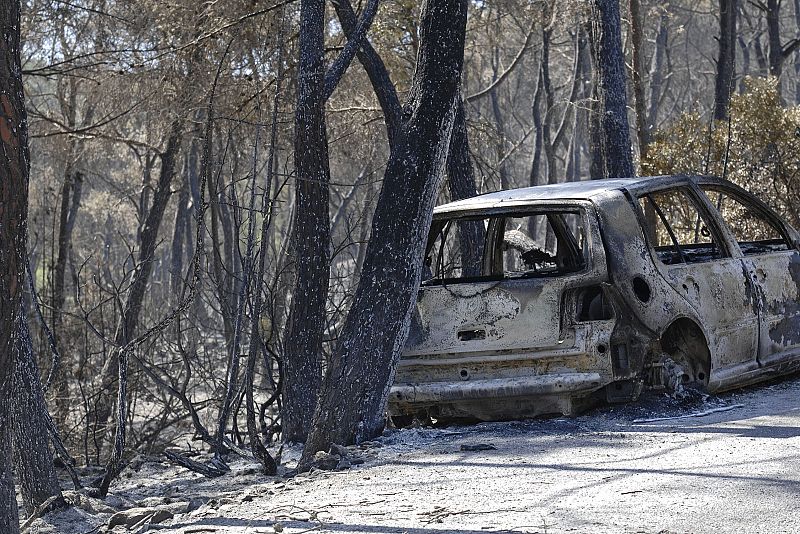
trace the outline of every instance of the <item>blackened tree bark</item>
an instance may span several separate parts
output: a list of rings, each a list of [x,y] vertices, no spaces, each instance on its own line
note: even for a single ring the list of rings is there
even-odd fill
[[[634,100],[634,104],[636,115],[636,128],[640,162],[646,158],[649,141],[649,132],[646,114],[645,90],[643,77],[644,71],[644,42],[643,21],[640,0],[629,0],[633,67],[632,72]]]
[[[52,328],[54,343],[53,358],[45,388],[55,385],[55,419],[61,424],[65,423],[71,408],[67,374],[61,367],[72,363],[69,337],[64,330],[64,319],[63,315],[66,296],[66,270],[69,259],[72,255],[72,237],[81,201],[84,176],[82,166],[84,143],[83,139],[71,137],[68,141],[67,160],[61,191],[61,199],[59,212],[56,262],[53,269],[53,292],[51,301],[53,321]],[[67,81],[69,96],[62,104],[62,112],[70,129],[78,129],[77,112],[77,80],[73,78]],[[83,121],[84,125],[91,123],[94,113],[94,104],[87,107]]]
[[[104,365],[101,378],[102,388],[105,392],[109,391],[117,379],[120,365],[126,365],[128,344],[133,338],[138,327],[141,311],[153,266],[154,255],[158,242],[159,229],[171,194],[171,185],[175,170],[176,159],[180,148],[183,131],[183,118],[176,118],[171,125],[165,150],[161,154],[161,168],[151,206],[147,213],[141,230],[137,262],[124,307],[115,331],[115,344],[121,350],[124,346],[126,351],[114,350]],[[98,403],[96,414],[96,421],[99,426],[98,430],[103,430],[111,415],[112,405],[110,398],[105,394]]]
[[[310,465],[316,452],[327,449],[332,443],[349,444],[374,437],[382,431],[385,419],[385,407],[396,364],[408,333],[409,322],[420,281],[423,251],[430,223],[435,195],[441,180],[447,155],[462,72],[467,8],[467,0],[427,0],[421,9],[420,46],[416,70],[396,142],[388,163],[372,226],[372,230],[359,283],[354,300],[323,381],[319,402],[301,462],[301,468]]]
[[[447,174],[449,191],[452,200],[458,200],[478,195],[473,165],[471,160],[463,96],[459,99],[450,144],[447,162]],[[402,107],[394,85],[382,59],[365,37],[358,51],[358,57],[369,78],[384,115],[390,151],[394,146],[394,141],[402,120]],[[480,251],[483,247],[484,229],[476,223],[465,222],[460,225],[460,246],[462,261],[467,270],[465,274],[472,272],[477,273],[480,269]],[[333,4],[343,29],[351,40],[356,26],[356,18],[349,0],[334,0]]]
[[[282,417],[283,427],[283,439],[287,441],[304,441],[310,427],[321,379],[322,342],[326,315],[325,310],[329,281],[330,232],[329,219],[329,188],[330,176],[324,107],[325,103],[325,73],[324,52],[325,0],[302,0],[300,11],[300,55],[298,67],[298,96],[295,120],[295,138],[294,142],[296,210],[293,240],[296,260],[296,275],[285,343],[285,387]]]
[[[183,184],[179,193],[174,225],[170,256],[171,263],[170,268],[170,281],[171,297],[175,303],[180,299],[181,284],[183,277],[183,261],[186,238],[186,234],[190,232],[191,211],[189,201],[188,178],[186,183]],[[187,160],[187,166],[186,173],[193,172],[193,170],[188,169],[188,157]],[[187,258],[192,257],[187,254]]]
[[[649,79],[650,84],[649,101],[646,126],[649,132],[656,127],[660,100],[663,94],[665,74],[665,62],[667,61],[668,47],[668,15],[665,11],[661,16],[657,35],[655,41],[655,48],[651,60]]]
[[[99,489],[101,496],[105,496],[113,479],[118,474],[126,441],[127,403],[127,381],[128,361],[138,325],[146,291],[153,268],[160,226],[172,191],[171,186],[183,134],[184,120],[180,116],[175,118],[171,124],[165,150],[160,154],[161,164],[159,176],[154,195],[140,234],[138,258],[122,313],[116,326],[115,337],[115,348],[103,367],[101,379],[104,392],[108,392],[116,379],[117,383],[116,410],[117,415],[115,425],[114,448]],[[97,431],[105,431],[106,425],[111,420],[112,404],[109,395],[102,395],[96,410]]]
[[[537,70],[537,83],[531,105],[531,110],[535,135],[534,146],[529,174],[529,186],[541,185],[541,158],[543,146],[543,135],[544,130],[542,118],[541,105],[543,90],[543,74],[541,64]],[[535,233],[535,225],[531,230],[531,235]]]
[[[366,66],[379,59],[365,37],[378,7],[378,0],[370,0],[357,20],[348,0],[334,3],[348,42],[326,73],[324,58],[324,37],[325,9],[324,0],[304,0],[301,4],[300,48],[298,98],[295,122],[295,192],[296,204],[293,243],[296,260],[296,276],[285,342],[283,425],[282,434],[285,441],[304,441],[308,434],[321,381],[322,342],[326,317],[326,303],[329,284],[330,260],[329,183],[330,175],[324,105],[356,54]],[[394,88],[385,85],[389,78],[385,70],[372,72],[369,77],[381,90],[376,90],[383,105],[392,106],[392,98],[396,99]],[[387,122],[390,139],[394,132]]]
[[[491,66],[492,70],[491,87],[489,91],[489,95],[493,118],[495,123],[494,128],[496,133],[495,144],[495,151],[498,164],[496,169],[500,179],[500,189],[505,190],[512,188],[510,174],[505,163],[504,158],[506,150],[506,127],[505,122],[501,108],[499,96],[497,88],[497,82],[499,77],[500,61],[500,55],[499,46],[495,44],[491,52]],[[501,13],[498,11],[496,22],[499,26]]]
[[[800,32],[800,0],[794,0],[794,16],[796,28]],[[796,77],[800,79],[800,54],[795,56],[794,65]],[[797,81],[795,87],[795,103],[800,103],[800,81]]]
[[[631,144],[627,114],[626,73],[621,38],[621,28],[619,0],[592,0],[592,15],[593,56],[597,75],[598,103],[602,131],[602,135],[594,137],[600,144],[603,166],[602,177],[629,177],[635,175],[631,153]],[[601,178],[593,174],[593,178]]]
[[[547,184],[553,184],[557,183],[558,179],[556,164],[556,148],[552,137],[552,126],[555,108],[555,98],[550,75],[550,52],[552,37],[552,29],[548,28],[544,28],[542,32],[542,54],[541,67],[542,86],[544,93],[544,104],[545,108],[544,117],[542,124],[542,138],[545,157],[547,164]]]
[[[30,339],[20,331],[25,319],[21,312],[27,263],[26,235],[29,169],[28,135],[20,61],[20,1],[10,0],[0,4],[0,119],[0,141],[2,148],[0,155],[0,255],[0,399],[10,399],[15,385],[14,381],[21,344],[26,344],[25,350],[30,350]],[[0,532],[15,534],[19,532],[18,515],[11,464],[11,437],[13,424],[20,421],[20,412],[28,408],[5,401],[0,403],[0,488]],[[52,467],[52,456],[46,457],[50,450],[46,447],[47,454],[38,460]],[[28,478],[31,473],[18,473]],[[38,383],[38,374],[33,379]]]
[[[364,37],[362,43],[357,49],[357,57],[364,68],[369,78],[384,114],[390,147],[401,122],[402,107],[394,85],[380,56],[372,46],[368,39]],[[357,19],[349,0],[333,0],[332,3],[343,30],[349,39],[356,38],[355,32],[357,24]]]
[[[736,39],[737,0],[719,0],[720,12],[720,35],[718,41],[718,54],[715,83],[714,118],[718,120],[727,120],[730,97],[734,87]]]
[[[52,497],[57,497],[56,505],[64,504],[54,467],[52,453],[50,449],[50,433],[48,427],[49,416],[32,348],[32,343],[25,318],[21,316],[17,320],[14,347],[15,354],[11,416],[12,437],[15,465],[24,505],[28,514],[32,513]]]
[[[778,89],[780,93],[782,83],[780,80],[783,70],[783,66],[785,62],[800,46],[800,38],[794,38],[784,45],[781,40],[780,27],[780,12],[782,4],[782,0],[767,0],[765,7],[763,3],[756,4],[766,11],[767,32],[769,48],[768,52],[769,68],[770,75],[779,78]]]
[[[477,196],[477,191],[473,168],[470,157],[470,152],[463,99],[459,96],[451,136],[446,166],[450,196],[453,201]],[[481,272],[485,233],[482,221],[461,221],[459,225],[459,242],[463,276],[479,276]]]

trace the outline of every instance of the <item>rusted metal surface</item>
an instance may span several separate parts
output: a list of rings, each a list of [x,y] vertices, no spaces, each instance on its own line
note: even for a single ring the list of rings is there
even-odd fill
[[[761,203],[733,184],[714,178],[675,176],[644,179],[597,181],[535,187],[489,194],[436,208],[428,254],[435,254],[436,231],[444,241],[447,221],[466,217],[484,222],[487,234],[482,277],[430,279],[420,290],[410,332],[388,403],[392,415],[442,418],[467,417],[486,420],[531,417],[554,413],[573,414],[599,399],[616,402],[636,400],[643,387],[676,387],[675,380],[713,392],[758,381],[800,368],[800,259],[798,234]],[[511,248],[523,253],[527,273],[503,271]],[[502,226],[526,216],[549,221],[548,232],[518,223],[512,228]],[[581,243],[583,259],[568,260],[564,242]],[[733,217],[729,205],[751,215]]]

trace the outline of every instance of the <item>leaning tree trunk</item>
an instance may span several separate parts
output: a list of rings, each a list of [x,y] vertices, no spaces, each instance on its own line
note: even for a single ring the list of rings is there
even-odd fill
[[[447,161],[447,178],[451,200],[458,200],[477,196],[477,187],[470,152],[463,99],[459,97]],[[358,50],[358,57],[368,76],[383,113],[387,128],[387,134],[390,150],[393,150],[395,137],[402,120],[402,107],[394,85],[391,81],[388,71],[381,57],[372,47],[368,39],[364,38]],[[481,225],[471,222],[461,222],[460,227],[460,246],[462,261],[466,273],[480,274],[481,260],[476,251],[483,249],[484,230]],[[356,26],[356,17],[348,0],[334,0],[333,4],[342,27],[350,40]],[[358,261],[359,270],[362,263]]]
[[[112,403],[108,393],[117,379],[120,354],[119,348],[125,347],[134,337],[139,323],[142,308],[153,266],[155,251],[158,244],[159,229],[172,191],[171,187],[172,179],[175,173],[176,160],[181,144],[183,129],[183,120],[177,117],[171,125],[166,148],[161,155],[161,167],[158,181],[152,204],[146,215],[140,236],[138,259],[122,314],[116,327],[115,336],[116,349],[112,351],[111,356],[106,362],[101,373],[101,381],[103,394],[99,401],[96,411],[96,423],[99,431],[105,431],[105,426],[110,420],[112,409]]]
[[[719,0],[720,10],[720,31],[717,66],[715,85],[714,118],[718,120],[723,120],[727,119],[731,93],[733,89],[735,70],[736,30],[736,0]]]
[[[357,50],[357,56],[369,78],[384,115],[387,128],[387,133],[390,146],[399,127],[402,113],[401,104],[394,85],[391,81],[388,71],[380,56],[371,45],[368,39],[364,38]],[[339,21],[349,40],[354,37],[357,24],[357,19],[349,0],[332,0]]]
[[[321,380],[322,341],[325,324],[325,313],[329,279],[329,248],[330,238],[329,215],[329,186],[330,176],[324,105],[325,62],[324,57],[325,0],[302,0],[300,19],[300,51],[298,79],[298,96],[295,120],[295,182],[296,204],[293,242],[296,260],[296,277],[285,342],[285,383],[283,413],[283,440],[288,441],[304,441],[309,431]]]
[[[122,313],[116,326],[115,339],[115,347],[112,351],[102,370],[101,381],[104,395],[100,399],[96,413],[96,430],[105,430],[111,421],[112,409],[111,398],[106,394],[116,379],[117,383],[116,409],[117,415],[115,422],[116,430],[112,454],[99,489],[101,496],[105,496],[111,482],[116,476],[120,467],[126,441],[127,405],[127,378],[128,360],[131,348],[130,344],[135,338],[135,333],[138,327],[143,304],[152,271],[160,226],[171,194],[171,183],[175,173],[176,159],[180,148],[184,125],[182,117],[177,117],[171,123],[166,149],[161,155],[161,168],[155,193],[140,233],[139,252],[131,283]]]
[[[598,75],[599,110],[602,132],[599,139],[604,170],[603,177],[630,177],[635,175],[631,153],[631,146],[627,112],[626,79],[624,56],[622,48],[619,0],[592,0],[593,11],[592,30],[595,67]]]
[[[407,337],[411,313],[420,281],[425,241],[430,224],[434,200],[443,174],[455,112],[463,62],[467,0],[427,0],[422,9],[420,31],[420,47],[416,70],[396,141],[388,163],[374,217],[363,268],[355,296],[324,379],[312,429],[304,450],[301,467],[308,467],[317,451],[327,449],[332,443],[349,444],[374,437],[382,431],[385,420],[385,408],[389,389],[400,353]]]

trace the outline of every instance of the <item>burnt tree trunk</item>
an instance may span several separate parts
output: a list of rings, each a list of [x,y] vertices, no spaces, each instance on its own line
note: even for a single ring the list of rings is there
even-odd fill
[[[459,98],[450,144],[447,162],[447,170],[448,186],[451,199],[456,200],[472,197],[478,195],[473,166],[471,159],[463,98]],[[394,139],[402,120],[402,106],[393,83],[382,59],[365,37],[358,51],[358,57],[369,78],[384,115],[390,151],[394,146]],[[479,250],[483,249],[484,229],[475,223],[463,222],[460,226],[460,245],[463,262],[469,272],[479,273],[481,260]],[[333,4],[343,29],[350,39],[356,25],[356,17],[348,0],[335,0]],[[363,256],[366,247],[361,247],[359,257]],[[358,261],[359,270],[362,262]]]
[[[602,177],[630,177],[635,175],[631,153],[631,146],[627,112],[626,79],[624,56],[622,48],[619,0],[592,0],[593,13],[592,26],[594,60],[597,73],[598,101],[602,133],[599,137],[603,168]]]
[[[34,358],[31,339],[25,317],[18,317],[14,347],[15,354],[13,388],[11,399],[11,422],[15,467],[26,511],[31,514],[52,497],[59,497],[59,504],[63,502],[50,448],[47,406],[44,397],[37,367]]]
[[[470,152],[463,99],[459,97],[450,141],[446,167],[450,196],[453,201],[477,196],[477,190],[472,163],[470,157]],[[485,230],[481,221],[460,221],[459,226],[459,240],[463,274],[466,277],[481,275]]]
[[[54,356],[47,380],[46,389],[55,384],[55,419],[59,424],[66,425],[71,406],[67,378],[70,369],[63,371],[61,367],[72,363],[70,341],[64,329],[63,312],[66,298],[66,271],[68,262],[72,256],[72,236],[81,200],[84,176],[82,166],[83,140],[69,138],[68,159],[62,184],[58,228],[56,262],[53,271],[52,315],[53,319],[52,331],[55,344]],[[74,80],[70,80],[70,92],[69,103],[64,105],[64,111],[70,128],[77,128],[76,110],[77,90]],[[84,118],[84,124],[91,123],[94,113],[94,106],[90,105]]]
[[[797,50],[800,45],[800,38],[793,39],[785,45],[781,42],[780,25],[780,20],[781,0],[767,0],[766,5],[766,13],[767,31],[769,48],[768,52],[769,68],[770,75],[777,77],[778,81],[777,90],[781,93],[783,66],[787,58]]]
[[[190,223],[192,212],[190,205],[189,198],[188,173],[193,172],[193,169],[189,169],[189,159],[187,156],[186,161],[186,168],[187,180],[181,187],[179,194],[177,208],[174,222],[173,235],[171,245],[170,258],[171,262],[170,269],[170,284],[171,300],[176,303],[180,300],[180,296],[183,277],[183,261],[185,244],[188,240],[186,234],[190,232]],[[191,259],[191,255],[186,255],[187,259]]]
[[[644,71],[644,42],[643,21],[640,0],[630,0],[629,4],[630,10],[630,23],[632,47],[633,65],[632,74],[634,101],[636,116],[636,128],[640,162],[646,159],[649,140],[649,132],[646,114],[645,90],[643,77]]]
[[[134,338],[138,326],[143,303],[152,270],[158,239],[159,230],[171,193],[171,184],[175,171],[176,159],[180,148],[183,130],[183,120],[177,117],[171,124],[166,148],[161,154],[161,167],[155,193],[141,229],[137,262],[122,313],[116,326],[115,337],[116,348],[112,351],[102,370],[101,381],[103,394],[99,400],[95,413],[96,431],[104,432],[112,414],[112,403],[109,394],[114,383],[126,373],[129,344]],[[117,442],[124,442],[125,430],[117,425]],[[118,393],[117,397],[118,411],[120,413],[120,404],[124,405],[125,399]]]
[[[780,14],[781,0],[766,0],[766,21],[767,25],[768,49],[769,71],[770,75],[780,78],[785,57],[780,34]]]
[[[659,105],[663,92],[665,73],[665,63],[668,50],[668,15],[664,13],[660,17],[658,32],[655,41],[655,49],[652,56],[649,75],[650,87],[646,126],[648,131],[652,131],[657,125]]]
[[[491,82],[493,87],[489,92],[490,103],[494,120],[494,128],[496,132],[495,145],[495,152],[498,163],[497,170],[500,180],[500,189],[504,190],[511,189],[513,186],[509,173],[504,160],[504,156],[506,151],[506,126],[502,112],[497,88],[495,85],[498,79],[500,64],[500,56],[499,47],[495,45],[492,50],[491,61],[492,75]],[[498,24],[499,22],[500,13],[498,13]]]
[[[727,119],[731,93],[733,88],[735,73],[736,29],[737,9],[736,0],[719,0],[720,12],[720,34],[718,42],[718,54],[715,83],[714,118],[718,120],[723,120]]]
[[[467,8],[467,0],[429,0],[422,6],[418,61],[401,126],[388,163],[376,209],[361,275],[354,299],[323,381],[319,402],[301,462],[301,467],[308,467],[317,451],[328,449],[332,443],[349,444],[374,437],[384,428],[386,401],[398,359],[408,333],[410,318],[420,281],[424,248],[436,194],[442,177],[449,144],[462,72]]]
[[[795,85],[795,104],[800,103],[800,55],[796,55],[794,61],[794,65],[796,78]],[[800,31],[800,0],[794,0],[794,16],[796,29]]]
[[[0,3],[0,29],[2,33],[0,48],[0,141],[2,148],[0,155],[0,252],[0,397],[0,457],[0,532],[14,534],[19,533],[18,514],[11,464],[11,429],[13,421],[12,403],[8,402],[13,390],[19,343],[25,341],[21,339],[18,325],[24,318],[21,314],[26,272],[26,231],[29,171],[28,134],[20,61],[20,4],[18,0]]]
[[[283,411],[283,440],[296,442],[304,441],[309,431],[321,380],[322,346],[330,268],[329,186],[330,176],[324,105],[325,64],[324,59],[325,0],[302,0],[300,14],[300,55],[298,69],[298,96],[295,120],[295,187],[296,203],[293,242],[296,260],[296,275],[285,343],[285,385]]]
[[[369,78],[384,114],[390,147],[396,132],[399,127],[402,113],[402,107],[394,85],[391,81],[388,71],[380,56],[371,45],[368,39],[364,38],[357,50],[357,56]],[[357,19],[349,0],[333,0],[332,3],[343,30],[349,39],[353,38],[357,24]]]
[[[552,30],[545,28],[542,32],[542,55],[541,66],[542,86],[545,98],[544,103],[545,108],[544,119],[542,123],[542,133],[543,147],[547,164],[547,184],[554,184],[558,182],[556,155],[556,149],[552,134],[552,126],[555,109],[555,99],[550,76],[550,50],[552,42]]]

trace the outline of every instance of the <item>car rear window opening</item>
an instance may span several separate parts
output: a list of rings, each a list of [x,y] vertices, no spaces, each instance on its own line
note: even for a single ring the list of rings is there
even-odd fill
[[[562,211],[547,210],[539,212],[496,214],[484,217],[457,217],[433,222],[424,261],[423,284],[430,285],[441,283],[453,283],[486,279],[507,279],[557,276],[577,272],[583,269],[586,263],[586,228],[581,212],[576,210]]]

